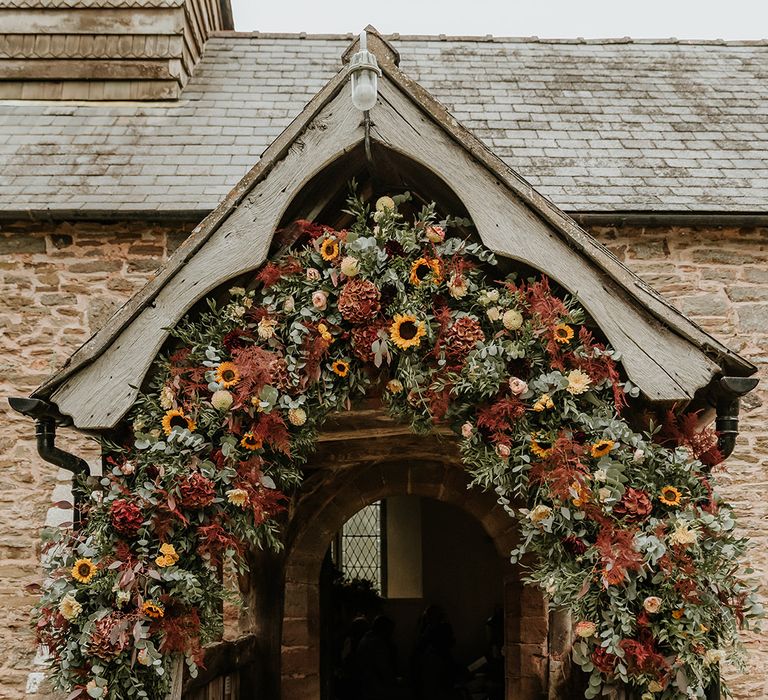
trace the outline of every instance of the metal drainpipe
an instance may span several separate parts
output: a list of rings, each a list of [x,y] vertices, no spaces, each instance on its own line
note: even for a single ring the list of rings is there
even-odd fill
[[[752,377],[722,377],[715,385],[711,395],[710,403],[716,408],[716,420],[715,425],[718,436],[718,447],[725,459],[732,454],[739,432],[739,420],[740,398],[754,389],[757,385],[759,380]]]
[[[87,461],[71,453],[65,451],[55,446],[56,428],[57,420],[65,424],[55,407],[49,403],[38,399],[33,399],[13,397],[8,399],[11,407],[18,412],[35,419],[35,429],[38,455],[47,462],[71,472],[74,476],[89,472]],[[79,528],[81,512],[81,499],[76,489],[73,489],[74,498],[73,511],[73,526],[75,530]]]

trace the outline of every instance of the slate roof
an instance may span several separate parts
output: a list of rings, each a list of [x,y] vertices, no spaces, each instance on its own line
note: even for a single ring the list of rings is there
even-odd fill
[[[401,68],[435,95],[466,126],[546,196],[568,212],[768,212],[768,42],[579,41],[485,38],[404,37],[388,37],[401,54]],[[99,214],[112,212],[205,213],[213,208],[339,67],[339,58],[353,37],[228,33],[210,38],[202,60],[177,103],[0,103],[0,212],[18,211]]]

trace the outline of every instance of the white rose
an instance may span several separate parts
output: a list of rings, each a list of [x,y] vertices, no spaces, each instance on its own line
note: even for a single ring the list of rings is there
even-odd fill
[[[234,397],[228,390],[218,390],[211,396],[211,403],[214,408],[220,411],[225,411],[229,409],[233,403]]]
[[[493,303],[497,302],[499,298],[499,294],[498,290],[494,289],[490,289],[492,290],[488,290],[486,294],[489,301]]]
[[[486,313],[489,319],[493,322],[498,321],[501,317],[501,311],[499,307],[495,306],[488,309]]]
[[[358,274],[359,270],[359,262],[355,257],[351,256],[345,256],[342,260],[340,267],[342,273],[348,277],[353,277]]]

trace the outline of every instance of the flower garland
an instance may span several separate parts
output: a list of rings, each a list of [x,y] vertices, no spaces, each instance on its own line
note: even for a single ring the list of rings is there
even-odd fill
[[[225,560],[244,573],[248,547],[280,547],[276,520],[327,415],[381,384],[390,413],[424,431],[441,422],[459,435],[462,459],[477,486],[494,490],[500,503],[519,523],[521,539],[512,561],[531,553],[529,580],[544,588],[552,607],[569,607],[575,622],[574,660],[590,675],[586,697],[595,697],[606,684],[621,683],[643,693],[644,700],[701,697],[726,657],[739,661],[738,629],[760,609],[734,563],[747,544],[734,534],[733,511],[713,494],[708,466],[718,460],[711,438],[670,414],[666,423],[639,434],[620,414],[636,387],[620,380],[616,353],[595,339],[576,300],[554,294],[546,279],[488,278],[497,261],[483,246],[444,233],[459,220],[438,221],[429,206],[410,224],[397,211],[403,197],[379,199],[374,212],[354,197],[348,202],[354,225],[343,231],[299,221],[300,237],[289,251],[264,266],[247,287],[233,288],[223,307],[209,299],[207,310],[184,319],[173,331],[174,350],[154,364],[148,389],[136,402],[124,438],[103,444],[109,469],[96,489],[84,481],[77,486],[89,495],[83,528],[76,534],[63,530],[46,534],[47,579],[36,617],[38,638],[52,652],[53,680],[73,698],[160,698],[169,689],[170,656],[183,653],[193,674],[202,657],[202,645],[217,635],[224,589],[217,574]]]

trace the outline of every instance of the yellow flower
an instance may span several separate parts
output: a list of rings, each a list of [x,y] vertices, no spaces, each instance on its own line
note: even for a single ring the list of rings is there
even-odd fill
[[[678,608],[680,609],[673,610],[671,614],[674,619],[678,620],[682,618],[684,614],[684,608]]]
[[[74,579],[81,583],[87,584],[93,579],[97,572],[97,567],[90,558],[82,558],[77,560],[71,570],[71,574]]]
[[[422,257],[413,262],[410,273],[410,282],[415,286],[420,286],[431,272],[435,284],[439,284],[442,280],[440,261],[434,258],[430,259]]]
[[[290,423],[295,426],[301,426],[305,424],[307,419],[307,415],[305,409],[299,407],[289,409],[288,414],[288,418]]]
[[[238,488],[226,491],[227,498],[230,503],[239,507],[242,507],[246,505],[248,501],[248,494],[246,490]]]
[[[164,610],[163,606],[156,602],[149,599],[142,604],[141,609],[142,614],[152,619],[159,619],[164,617]]]
[[[396,379],[392,379],[387,383],[386,388],[389,392],[395,394],[399,393],[403,391],[403,385],[400,381]]]
[[[561,344],[565,344],[569,343],[574,336],[574,331],[569,325],[560,323],[562,324],[555,325],[554,332],[555,341]]]
[[[236,365],[231,362],[224,362],[217,367],[216,374],[216,381],[226,389],[236,385],[240,379],[240,374]]]
[[[341,377],[346,377],[349,372],[349,363],[343,360],[337,360],[332,363],[331,368],[334,373]]]
[[[163,543],[160,548],[161,555],[155,559],[155,563],[160,567],[167,567],[175,565],[180,558],[173,544],[167,543]]]
[[[610,453],[615,444],[614,441],[607,439],[601,439],[592,444],[590,451],[591,455],[596,458],[602,457]]]
[[[324,340],[329,343],[333,343],[334,339],[332,335],[329,331],[327,326],[323,323],[319,323],[317,327],[319,333]]]
[[[376,211],[384,211],[388,209],[393,210],[395,207],[395,202],[391,197],[387,196],[381,196],[377,201],[375,205]]]
[[[663,504],[676,507],[680,505],[682,496],[680,491],[676,488],[670,485],[667,485],[661,488],[659,499]]]
[[[394,344],[402,350],[406,350],[412,347],[417,347],[426,333],[424,322],[417,320],[415,316],[408,314],[395,314],[393,322],[390,328],[390,336]]]
[[[254,451],[262,448],[263,444],[263,440],[255,436],[253,432],[250,431],[244,434],[240,442],[241,446],[249,450]]]
[[[533,407],[533,410],[537,412],[541,412],[546,409],[550,409],[554,407],[554,403],[549,394],[543,394],[536,402]]]
[[[172,431],[175,427],[185,428],[191,432],[195,431],[196,424],[193,420],[185,416],[183,410],[179,409],[172,409],[174,410],[167,411],[162,420],[162,426],[166,435],[170,435]]]
[[[331,261],[337,258],[339,254],[339,245],[335,238],[329,237],[325,237],[320,246],[320,253],[322,258],[326,261]]]
[[[538,433],[532,433],[531,438],[530,449],[533,454],[541,458],[545,458],[549,456],[552,448],[546,448],[542,447],[538,440],[540,439]]]

